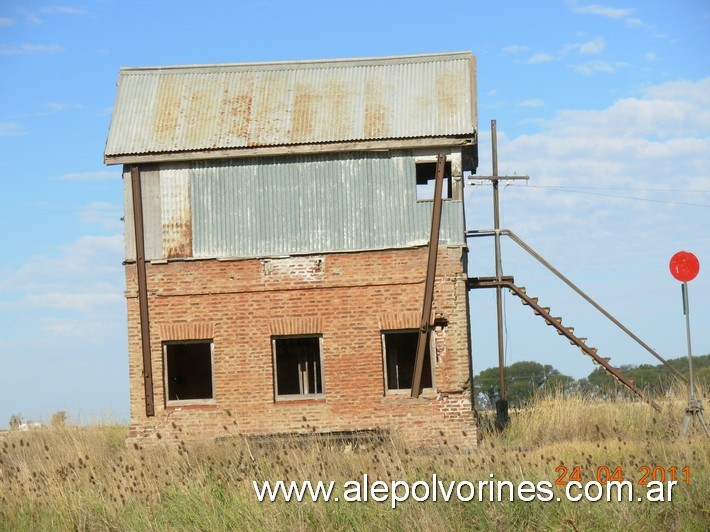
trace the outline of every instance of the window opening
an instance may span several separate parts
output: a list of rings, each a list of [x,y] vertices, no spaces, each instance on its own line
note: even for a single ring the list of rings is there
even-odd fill
[[[303,336],[301,337],[277,337],[272,339],[275,373],[275,380],[276,396],[293,396],[323,394],[323,386],[321,336]]]
[[[415,330],[389,331],[382,333],[385,364],[386,390],[411,390],[419,331]],[[431,388],[433,382],[432,367],[429,342],[427,342],[425,352],[421,383],[423,388]]]
[[[416,170],[416,179],[417,201],[433,201],[435,188],[436,168],[436,162],[421,162],[415,164]],[[452,199],[451,162],[446,162],[445,167],[442,194],[442,199]]]
[[[164,342],[164,353],[166,397],[168,402],[197,401],[214,399],[213,364],[212,341],[192,341],[188,342]]]

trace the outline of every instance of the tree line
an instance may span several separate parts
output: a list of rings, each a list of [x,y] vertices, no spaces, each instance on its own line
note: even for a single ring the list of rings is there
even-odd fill
[[[601,398],[609,398],[628,393],[627,389],[620,385],[599,366],[586,377],[578,380],[563,374],[551,365],[530,361],[520,361],[506,367],[506,392],[510,406],[517,407],[526,405],[539,390],[558,390],[568,393],[582,393]],[[677,384],[678,378],[669,368],[662,364],[656,365],[645,364],[641,365],[623,365],[619,368],[625,376],[633,379],[635,385],[653,397],[662,397],[668,395]],[[474,377],[474,396],[478,408],[491,408],[500,396],[499,371],[496,366],[484,370]],[[693,356],[693,370],[695,383],[704,391],[710,391],[710,355]],[[688,361],[686,356],[667,361],[670,365],[686,376],[688,375]]]

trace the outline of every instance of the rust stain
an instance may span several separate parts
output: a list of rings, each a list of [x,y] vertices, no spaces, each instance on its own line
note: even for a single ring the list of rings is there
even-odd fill
[[[163,225],[164,237],[164,250],[166,258],[186,258],[192,256],[192,229],[191,216],[188,214],[187,218],[179,222],[170,223]],[[169,234],[171,238],[167,238]]]
[[[389,130],[388,118],[386,105],[382,101],[383,91],[384,87],[379,83],[373,80],[367,80],[365,84],[364,134],[365,138],[374,139],[383,138]]]
[[[459,76],[450,71],[443,71],[437,75],[436,80],[437,100],[437,104],[439,108],[439,113],[445,115],[457,112],[458,103],[461,99],[461,92],[464,88],[460,86],[460,81]]]
[[[181,172],[176,174],[167,173],[161,177],[162,215],[163,253],[166,258],[183,258],[192,256],[192,226],[191,205],[189,187],[189,176],[185,173]]]
[[[309,85],[305,83],[296,83],[295,89],[293,109],[293,115],[290,138],[291,142],[306,142],[314,137],[314,131],[317,114],[322,98],[320,94]]]
[[[155,111],[153,115],[153,122],[152,127],[156,142],[160,147],[172,147],[175,142],[175,138],[179,117],[179,107],[175,105],[175,93],[178,92],[182,84],[180,78],[175,76],[161,76],[159,81],[155,104]]]
[[[198,90],[194,90],[184,98],[184,104],[183,108],[186,116],[186,120],[181,129],[182,142],[185,142],[191,145],[199,145],[200,141],[206,137],[204,129],[210,130],[211,126],[210,121],[202,119],[201,115],[206,113],[205,105],[209,103],[199,89],[199,85],[196,84]]]
[[[262,76],[254,92],[255,104],[252,113],[252,119],[249,131],[248,145],[258,145],[282,143],[288,141],[284,130],[285,120],[287,116],[288,80],[278,73],[270,72]]]
[[[347,138],[352,138],[352,128],[348,120],[348,103],[349,95],[348,86],[345,82],[329,81],[326,85],[323,102],[324,114],[329,117],[330,131],[323,132],[324,140],[343,140]]]
[[[253,93],[253,80],[247,77],[240,83],[224,89],[220,106],[218,110],[218,116],[221,123],[226,125],[222,128],[227,139],[235,146],[242,146],[247,145],[249,134],[249,125],[252,119],[253,102],[254,98]],[[225,144],[221,141],[220,145]]]

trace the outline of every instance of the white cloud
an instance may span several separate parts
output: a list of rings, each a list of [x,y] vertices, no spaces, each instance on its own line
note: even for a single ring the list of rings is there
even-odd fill
[[[13,271],[5,271],[0,282],[0,301],[3,295],[14,301],[13,307],[19,310],[24,308],[39,309],[58,309],[82,312],[115,304],[122,293],[122,279],[123,239],[121,235],[113,236],[86,236],[60,248],[52,254],[32,257],[27,263]]]
[[[527,62],[529,64],[540,64],[552,61],[554,56],[544,53],[538,53],[529,58]]]
[[[0,55],[8,56],[23,55],[30,55],[53,54],[65,52],[66,50],[57,44],[53,43],[51,44],[24,44],[12,47],[4,45],[0,47]]]
[[[70,173],[54,176],[51,178],[56,180],[79,181],[98,181],[120,179],[121,175],[120,172],[105,170],[101,170],[99,171]]]
[[[4,17],[0,17],[0,27],[4,27],[14,25],[16,21],[15,20],[15,19]]]
[[[77,293],[55,292],[36,294],[28,294],[24,299],[25,304],[31,308],[35,308],[54,309],[75,312],[90,312],[97,308],[100,308],[106,305],[114,305],[123,303],[123,297],[121,293],[117,291],[108,292],[104,291],[96,293]]]
[[[621,68],[625,67],[627,63],[621,62],[610,63],[602,60],[591,61],[573,66],[575,71],[581,74],[589,76],[598,73],[616,73]]]
[[[612,19],[625,19],[635,12],[631,9],[609,7],[596,4],[585,5],[577,6],[573,7],[573,12],[581,14],[590,14]]]
[[[544,123],[540,132],[510,140],[499,132],[500,153],[506,153],[506,173],[530,174],[535,177],[530,184],[607,187],[609,193],[628,187],[645,189],[707,190],[707,169],[710,165],[710,78],[697,81],[679,81],[647,88],[640,97],[620,99],[605,110],[564,110]],[[646,211],[651,204],[620,199],[607,199],[590,196],[570,195],[564,199],[567,209],[584,205],[583,211],[587,212],[598,206],[615,202],[632,211]],[[660,199],[680,202],[710,204],[710,195],[679,194],[661,194]],[[531,189],[531,195],[536,202],[547,194]],[[612,218],[630,215],[630,210],[607,215]],[[642,196],[659,199],[659,195],[643,192]],[[632,225],[640,222],[631,218]],[[480,151],[485,158],[486,149]]]
[[[504,47],[502,50],[503,53],[510,54],[518,54],[523,53],[529,50],[529,47],[520,45],[509,45],[511,46]]]
[[[0,123],[0,137],[20,136],[28,134],[25,127],[19,124],[12,122],[8,122],[4,123]]]
[[[83,108],[83,104],[73,103],[73,104],[62,102],[48,102],[45,106],[49,112],[54,113],[60,112],[66,110],[77,110]]]
[[[583,138],[587,136],[587,128],[591,127],[605,138],[610,139],[615,138],[621,130],[625,137],[671,138],[706,137],[710,129],[710,77],[697,81],[676,81],[646,88],[640,97],[619,99],[609,109],[598,111],[576,110],[564,110],[559,112],[553,120],[546,123],[547,128],[552,128],[563,133],[567,137]]]
[[[119,206],[105,202],[92,202],[81,210],[78,215],[79,219],[82,223],[88,224],[97,225],[106,230],[121,231],[123,227],[121,220],[122,210]]]
[[[606,45],[605,40],[601,37],[597,37],[591,41],[585,43],[581,45],[579,49],[579,53],[583,55],[596,55],[600,53],[604,50]]]
[[[530,99],[520,102],[517,106],[535,108],[545,106],[544,101],[538,98],[532,98],[534,99]]]
[[[89,14],[85,9],[77,8],[66,6],[48,6],[41,9],[40,8],[40,12],[44,14],[58,14],[76,16],[81,16]]]

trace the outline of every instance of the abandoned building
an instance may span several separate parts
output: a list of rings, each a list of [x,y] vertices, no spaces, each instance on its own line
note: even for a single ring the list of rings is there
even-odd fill
[[[477,130],[475,59],[469,52],[380,58],[121,69],[104,159],[107,164],[123,164],[125,199],[125,261],[132,438],[188,436],[218,437],[230,433],[253,434],[393,430],[412,442],[470,444],[477,440],[468,382],[471,371],[462,172],[476,170]],[[429,339],[421,377],[423,391],[418,398],[410,397],[415,354],[422,315],[436,161],[439,153],[446,155],[440,232]]]

